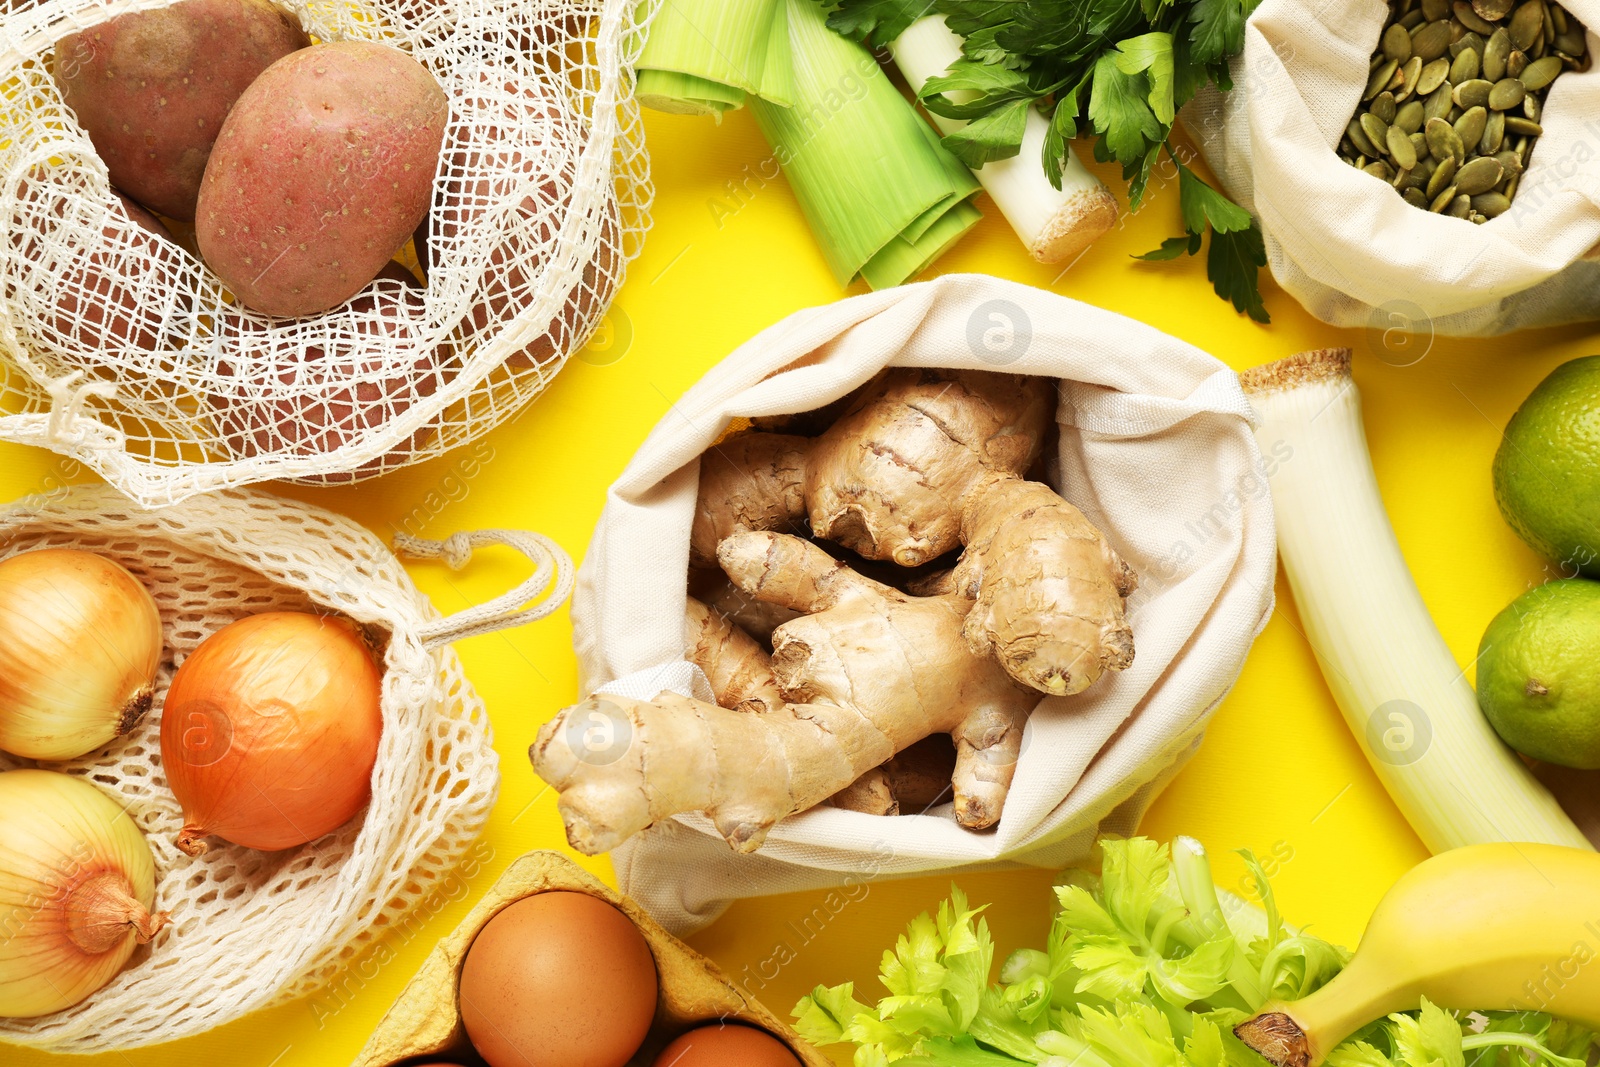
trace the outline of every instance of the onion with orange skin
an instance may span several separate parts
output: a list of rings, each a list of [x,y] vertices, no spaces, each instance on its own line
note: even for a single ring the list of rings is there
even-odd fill
[[[359,627],[347,618],[277,611],[242,619],[209,636],[182,664],[169,687],[162,714],[162,760],[169,783],[186,819],[176,845],[190,856],[204,854],[208,835],[261,851],[280,850],[308,843],[348,822],[368,803],[381,733],[382,672]]]

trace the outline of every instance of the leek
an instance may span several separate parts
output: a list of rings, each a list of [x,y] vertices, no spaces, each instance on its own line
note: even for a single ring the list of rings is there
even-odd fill
[[[1381,500],[1364,437],[1358,393],[1349,372],[1350,351],[1335,349],[1305,353],[1246,372],[1241,379],[1260,420],[1256,433],[1264,454],[1277,461],[1269,482],[1276,510],[1280,554],[1307,637],[1338,706],[1394,801],[1433,853],[1484,842],[1537,842],[1589,848],[1589,842],[1527,767],[1496,735],[1479,709],[1474,693],[1431,619],[1403,558]]]
[[[1050,123],[1036,107],[1024,106],[1025,125],[1019,155],[989,161],[973,172],[1034,258],[1046,264],[1073,259],[1116,223],[1118,203],[1101,181],[1088,171],[1069,146],[1065,150],[1061,189],[1055,187],[1039,162]],[[928,79],[941,76],[962,56],[962,38],[948,28],[943,15],[928,15],[913,23],[889,45],[891,56],[914,93],[920,93]],[[944,135],[956,134],[968,125],[967,121],[930,114],[933,121]],[[953,103],[968,103],[979,95],[973,91],[948,93]]]
[[[785,0],[666,0],[652,22],[638,65],[637,99],[645,106],[670,113],[709,115],[720,121],[723,113],[743,106],[748,96],[760,96],[783,107],[793,102],[793,81],[789,63]]]
[[[830,31],[825,10],[813,0],[784,0],[795,94],[792,107],[784,108],[762,98],[750,97],[750,108],[784,172],[830,268],[841,286],[860,276],[874,289],[895,285],[920,272],[982,217],[968,201],[981,188],[966,167],[941,145],[935,132],[890,82],[867,49]]]

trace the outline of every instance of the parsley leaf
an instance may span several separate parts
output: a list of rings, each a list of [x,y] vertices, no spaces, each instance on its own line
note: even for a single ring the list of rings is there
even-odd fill
[[[1253,224],[1250,214],[1216,191],[1194,174],[1192,170],[1179,163],[1179,182],[1180,202],[1186,229],[1191,235],[1204,233],[1208,225],[1218,233],[1229,233],[1249,228]]]
[[[828,26],[838,33],[875,49],[886,47],[917,19],[929,13],[930,7],[928,0],[840,0],[836,8],[829,13]]]
[[[1195,0],[1188,19],[1193,25],[1190,36],[1194,47],[1193,57],[1196,63],[1208,65],[1220,62],[1242,50],[1246,15],[1245,0]]]
[[[1007,104],[969,123],[961,129],[942,138],[943,144],[969,167],[976,169],[992,161],[1014,157],[1019,153],[1026,126],[1028,112],[1032,105],[1030,100],[1022,99]]]
[[[1142,72],[1126,73],[1118,66],[1116,51],[1107,51],[1096,61],[1088,108],[1089,116],[1109,155],[1126,167],[1138,164],[1153,144],[1164,142],[1164,130],[1146,101],[1149,91],[1149,80]]]
[[[1125,74],[1148,72],[1150,88],[1147,102],[1158,121],[1164,126],[1170,126],[1175,116],[1173,39],[1171,34],[1163,32],[1152,32],[1119,42],[1116,49],[1115,60],[1118,70]]]
[[[1260,323],[1271,322],[1257,285],[1258,270],[1266,265],[1263,235],[1253,221],[1249,228],[1226,233],[1212,232],[1208,253],[1207,272],[1217,294],[1232,303],[1236,309]]]
[[[1030,100],[1036,95],[1024,75],[1014,70],[961,59],[951,65],[944,75],[928,79],[917,97],[930,112],[953,119],[976,119],[997,108],[1018,100]],[[970,101],[958,103],[946,95],[951,92],[978,94]]]

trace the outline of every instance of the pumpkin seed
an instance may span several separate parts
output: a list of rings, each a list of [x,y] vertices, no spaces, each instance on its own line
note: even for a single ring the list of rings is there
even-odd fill
[[[1479,52],[1470,48],[1460,52],[1449,67],[1449,81],[1458,84],[1473,79],[1478,78],[1481,70],[1481,62]]]
[[[1376,115],[1369,112],[1360,117],[1360,124],[1369,141],[1380,151],[1387,141],[1388,125]]]
[[[1369,80],[1363,99],[1370,100],[1387,87],[1390,80],[1399,66],[1398,62],[1393,60],[1385,60],[1374,72]]]
[[[1422,128],[1424,120],[1424,105],[1422,101],[1412,99],[1399,108],[1392,124],[1403,130],[1409,135],[1417,132]]]
[[[1401,67],[1399,74],[1401,81],[1397,99],[1404,100],[1412,94],[1424,64],[1421,57],[1414,56]]]
[[[1488,106],[1494,111],[1506,111],[1521,104],[1526,95],[1526,89],[1523,82],[1511,76],[1494,83],[1488,95]]]
[[[1388,128],[1386,136],[1386,145],[1389,155],[1401,170],[1409,170],[1417,165],[1417,153],[1408,135],[1397,126]]]
[[[1504,137],[1506,115],[1502,112],[1493,112],[1486,118],[1485,129],[1477,148],[1480,155],[1493,155],[1501,149]]]
[[[1515,178],[1523,172],[1523,166],[1519,153],[1511,149],[1505,149],[1495,154],[1495,159],[1500,162],[1507,178]]]
[[[1454,124],[1454,129],[1465,146],[1476,146],[1483,134],[1488,114],[1485,108],[1478,106],[1466,110]]]
[[[1451,63],[1442,57],[1424,65],[1415,87],[1415,94],[1420,97],[1429,97],[1444,83],[1451,68]],[[1559,68],[1559,59],[1556,64]]]
[[[1543,28],[1543,5],[1541,0],[1528,0],[1515,10],[1510,19],[1508,27],[1511,38],[1517,48],[1525,51],[1531,47]]]
[[[1452,86],[1446,81],[1430,94],[1424,104],[1424,111],[1425,121],[1430,119],[1447,117],[1453,108],[1453,102],[1451,98]]]
[[[1470,202],[1474,211],[1488,218],[1494,218],[1505,212],[1510,206],[1510,201],[1503,193],[1495,192],[1489,192],[1472,197]]]
[[[1470,49],[1481,54],[1484,47],[1484,38],[1477,33],[1468,31],[1450,45],[1448,52],[1452,60],[1463,52]]]
[[[1459,168],[1458,160],[1454,157],[1445,157],[1443,161],[1438,165],[1429,179],[1426,192],[1430,198],[1437,197],[1441,191],[1447,187],[1451,187],[1453,192],[1453,180]]]
[[[1480,78],[1473,79],[1456,83],[1451,97],[1457,106],[1468,109],[1487,104],[1489,93],[1492,88],[1492,83]]]
[[[1409,34],[1404,26],[1397,23],[1391,25],[1383,32],[1380,47],[1386,57],[1402,63],[1410,59],[1412,54],[1412,42]]]
[[[1530,92],[1536,92],[1548,86],[1561,71],[1562,65],[1559,57],[1547,56],[1530,62],[1519,77],[1526,90]]]
[[[1448,122],[1442,119],[1433,119],[1428,122],[1425,129],[1425,136],[1431,157],[1439,160],[1453,158],[1459,163],[1465,160],[1465,151],[1462,139]]]
[[[1424,62],[1429,62],[1445,54],[1451,42],[1451,26],[1449,22],[1441,20],[1424,24],[1413,34],[1411,42],[1412,56],[1420,56]]]
[[[1364,103],[1342,134],[1338,150],[1341,161],[1391,184],[1409,204],[1481,224],[1508,211],[1541,128],[1544,93],[1564,70],[1588,70],[1586,28],[1555,0],[1390,0],[1390,14],[1369,62]]]
[[[1505,76],[1506,61],[1512,49],[1508,31],[1502,26],[1487,41],[1483,52],[1481,70],[1482,75],[1486,80],[1496,81]]]
[[[1457,20],[1468,29],[1486,36],[1494,31],[1494,26],[1477,15],[1471,5],[1460,0],[1455,0],[1452,6],[1452,10]]]
[[[1346,130],[1346,135],[1354,147],[1363,156],[1375,156],[1379,154],[1375,146],[1365,132],[1360,120],[1352,120]]]
[[[1479,157],[1466,163],[1459,168],[1455,178],[1455,183],[1459,192],[1471,196],[1488,191],[1498,184],[1504,173],[1499,161],[1491,157]]]
[[[1586,49],[1586,37],[1580,28],[1561,33],[1555,40],[1555,49],[1565,55],[1576,57],[1583,55]]]

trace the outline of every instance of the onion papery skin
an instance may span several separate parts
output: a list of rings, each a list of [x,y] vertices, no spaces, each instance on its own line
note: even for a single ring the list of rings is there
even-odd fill
[[[166,914],[151,915],[155,894],[155,869],[147,841],[133,821],[114,800],[86,781],[51,771],[26,769],[0,774],[0,1017],[32,1018],[67,1009],[92,995],[121,971],[139,943],[150,940],[168,921]]]
[[[382,673],[357,624],[340,617],[276,611],[239,620],[208,637],[184,662],[171,681],[162,712],[162,760],[167,779],[184,812],[185,825],[177,845],[192,856],[206,852],[204,838],[212,835],[255,850],[274,851],[305,844],[347,823],[368,803],[382,729]]]
[[[25,758],[49,761],[74,759],[103,746],[132,729],[150,708],[163,645],[161,620],[152,596],[137,578],[116,562],[90,552],[68,549],[44,549],[18,554],[0,563],[0,749]]]

